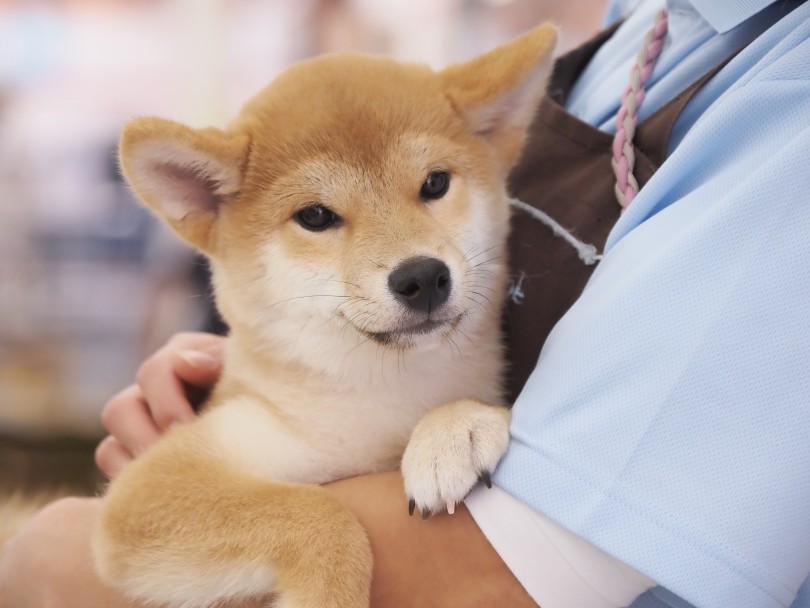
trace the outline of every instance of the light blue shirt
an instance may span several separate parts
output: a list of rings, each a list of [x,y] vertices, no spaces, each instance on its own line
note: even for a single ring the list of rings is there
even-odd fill
[[[755,1],[669,1],[671,29],[640,113],[642,119],[741,46],[753,39],[689,104],[676,124],[668,158],[611,231],[603,258],[580,298],[548,337],[536,368],[514,408],[511,447],[493,479],[510,493],[668,588],[638,605],[679,606],[685,600],[701,608],[766,608],[810,606],[810,583],[794,598],[810,572],[810,3]],[[569,110],[591,123],[610,131],[631,63],[661,1],[643,1],[587,67],[569,101]],[[622,7],[617,1],[609,14],[616,16]]]

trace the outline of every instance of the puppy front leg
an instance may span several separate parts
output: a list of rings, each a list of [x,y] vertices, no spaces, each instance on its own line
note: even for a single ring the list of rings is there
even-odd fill
[[[352,514],[320,487],[271,482],[237,469],[226,456],[227,446],[219,445],[203,417],[189,425],[173,429],[159,443],[125,469],[112,484],[104,501],[102,515],[93,543],[97,569],[102,579],[137,599],[174,607],[192,608],[213,606],[221,601],[273,597],[278,608],[367,608],[372,558],[364,531]]]
[[[489,485],[489,474],[493,471],[505,452],[508,444],[511,411],[504,407],[488,405],[474,400],[465,399],[443,405],[428,413],[415,427],[402,459],[402,472],[411,512],[418,506],[423,518],[446,509],[452,514],[457,503],[463,500],[479,479],[484,479]]]

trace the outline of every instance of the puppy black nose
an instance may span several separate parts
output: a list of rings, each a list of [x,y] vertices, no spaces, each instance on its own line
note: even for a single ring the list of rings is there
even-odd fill
[[[450,270],[444,262],[438,259],[425,257],[417,257],[405,261],[394,269],[389,276],[388,282],[390,290],[395,296],[399,300],[415,311],[429,312],[438,308],[448,299],[451,289]]]

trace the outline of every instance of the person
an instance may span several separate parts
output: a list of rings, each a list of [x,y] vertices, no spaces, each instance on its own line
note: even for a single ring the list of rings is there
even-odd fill
[[[342,480],[327,486],[366,526],[375,556],[372,606],[526,606],[591,608],[632,604],[633,608],[807,608],[810,604],[810,414],[809,278],[806,269],[807,232],[810,227],[810,4],[796,0],[750,0],[744,3],[667,0],[668,24],[655,68],[647,70],[643,103],[636,108],[636,176],[641,187],[624,211],[606,206],[614,177],[602,169],[612,155],[621,170],[624,145],[612,143],[627,75],[644,40],[664,3],[660,0],[613,1],[606,20],[623,22],[560,62],[512,185],[518,197],[512,255],[515,272],[507,318],[518,371],[542,341],[539,361],[512,375],[515,402],[510,449],[493,477],[494,489],[477,488],[454,516],[438,515],[425,522],[408,516],[398,472]],[[0,563],[0,606],[129,606],[95,579],[89,564],[89,539],[98,501],[71,499],[48,507],[5,547]],[[159,437],[161,430],[194,417],[185,387],[208,388],[219,373],[222,339],[198,334],[179,335],[142,366],[137,382],[108,404],[103,418],[110,435],[98,448],[98,466],[112,476]]]

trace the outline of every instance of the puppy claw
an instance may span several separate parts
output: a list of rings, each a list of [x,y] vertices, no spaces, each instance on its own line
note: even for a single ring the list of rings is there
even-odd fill
[[[404,454],[401,467],[404,481],[405,496],[413,498],[418,509],[423,513],[427,510],[429,515],[445,511],[452,514],[457,506],[480,481],[492,488],[491,474],[509,444],[509,411],[503,408],[491,406],[470,400],[461,400],[438,408],[427,414],[415,428]]]
[[[410,498],[408,506],[408,510],[409,516],[413,516],[415,511],[416,502],[414,498]]]
[[[421,513],[421,518],[423,521],[427,520],[432,516],[431,512],[427,509],[423,509]]]

